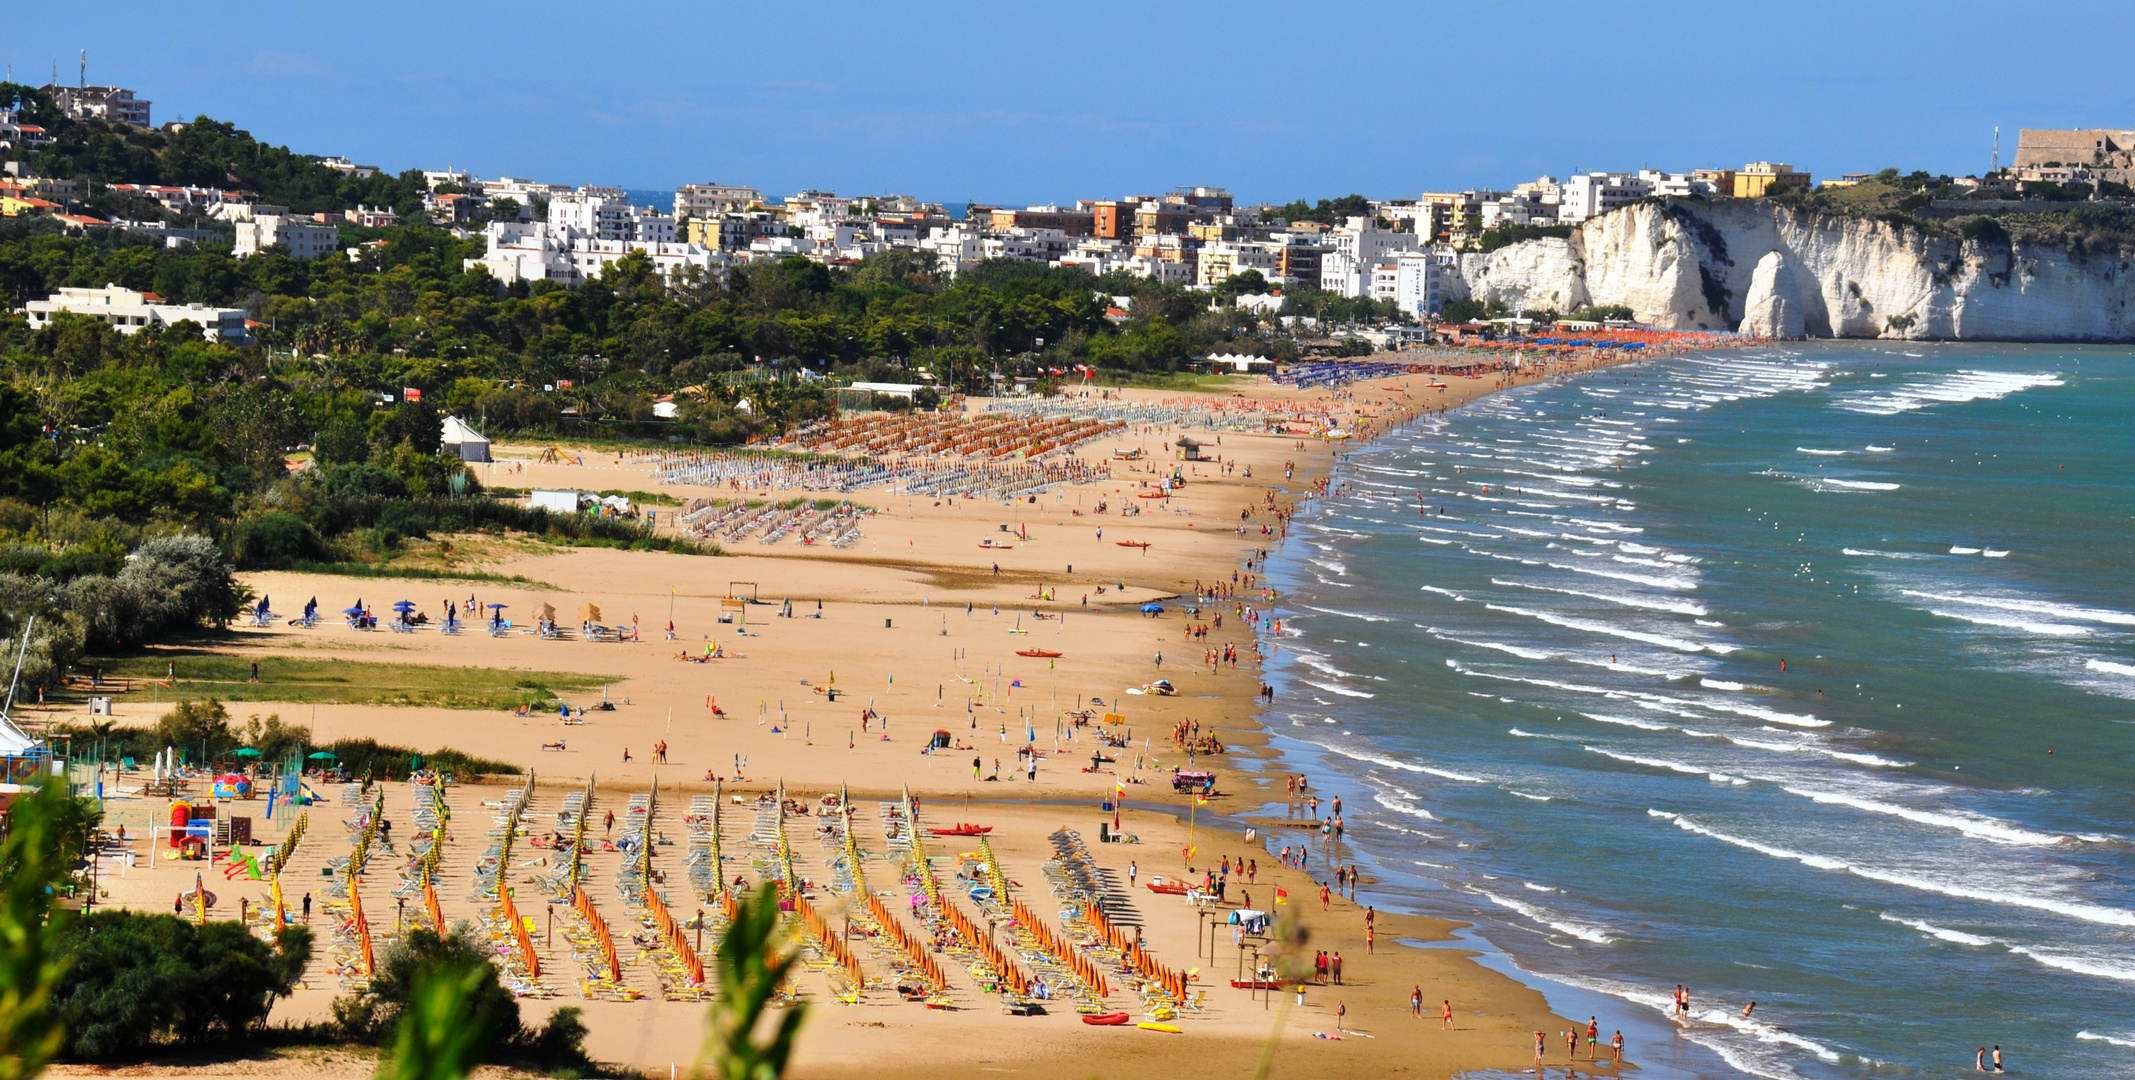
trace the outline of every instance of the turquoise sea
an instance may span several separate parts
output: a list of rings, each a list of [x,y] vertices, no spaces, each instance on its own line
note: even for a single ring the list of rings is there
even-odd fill
[[[2135,460],[2135,351],[2113,348],[1877,344],[1815,344],[1669,358],[1494,397],[1353,450],[1269,569],[1283,596],[1271,719],[1289,768],[1343,799],[1348,841],[1313,862],[1355,861],[1373,877],[1366,899],[1472,922],[1498,963],[1535,977],[1563,1011],[1622,1029],[1648,1075],[1846,1078],[1969,1074],[1977,1048],[2001,1045],[2012,1075],[2125,1075],[2135,1070]],[[1677,983],[1693,990],[1691,1023],[1667,1016]]]

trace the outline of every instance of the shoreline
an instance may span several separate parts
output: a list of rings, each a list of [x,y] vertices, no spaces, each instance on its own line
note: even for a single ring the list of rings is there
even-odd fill
[[[1076,820],[1086,840],[1095,840],[1096,802],[1120,779],[1151,779],[1186,760],[1156,740],[1173,723],[1199,721],[1228,745],[1216,767],[1226,812],[1239,798],[1261,806],[1223,814],[1241,819],[1268,812],[1280,758],[1247,680],[1265,671],[1248,653],[1268,635],[1237,627],[1241,603],[1265,608],[1241,566],[1248,552],[1280,546],[1252,531],[1241,537],[1217,523],[1268,520],[1234,516],[1268,500],[1303,502],[1332,471],[1338,451],[1310,438],[1221,431],[1205,449],[1262,477],[1222,476],[1214,462],[1195,463],[1173,508],[1123,519],[1086,513],[1109,495],[1124,504],[1157,474],[1116,470],[1110,480],[1047,490],[1039,501],[1013,504],[947,498],[925,507],[915,498],[865,491],[847,496],[878,511],[863,524],[867,539],[849,550],[758,548],[717,559],[583,549],[507,557],[486,569],[549,582],[563,593],[546,595],[566,622],[581,597],[600,605],[611,623],[634,609],[642,637],[654,638],[667,612],[644,610],[667,590],[683,653],[710,642],[727,655],[706,664],[681,664],[668,655],[677,645],[653,640],[627,645],[379,634],[363,640],[338,625],[311,632],[242,631],[232,651],[277,654],[300,650],[317,658],[530,667],[615,675],[618,712],[566,730],[551,716],[501,718],[442,709],[246,703],[232,709],[313,722],[315,741],[362,735],[428,752],[439,745],[535,768],[544,792],[598,773],[603,791],[643,790],[655,774],[679,799],[711,789],[707,776],[748,776],[740,791],[782,776],[792,791],[820,791],[849,780],[856,791],[888,795],[907,783],[931,805],[944,808],[959,794],[972,806],[1037,829],[1032,819]],[[1470,960],[1474,953],[1437,947],[1381,949],[1380,958],[1418,952],[1370,981],[1383,983],[1396,966],[1475,994],[1487,1013],[1518,1023],[1458,1047],[1415,1045],[1422,1036],[1331,1043],[1287,1020],[1283,1045],[1418,1055],[1446,1070],[1532,1068],[1527,1024],[1560,1031],[1569,1021],[1548,1015],[1542,993]],[[879,1055],[855,1029],[884,1009],[816,1007],[793,1075],[883,1074]],[[1267,1028],[1226,996],[1244,993],[1210,988],[1211,1012],[1191,1019],[1182,1055],[1137,1040],[1130,1054],[1192,1073],[1191,1061],[1214,1061],[1209,1043],[1237,1044],[1240,1064],[1255,1059]],[[1240,646],[1239,665],[1180,664],[1203,644],[1183,639],[1175,612],[1144,621],[1130,609],[1151,601],[1186,606],[1198,581],[1203,588],[1235,571],[1240,574],[1237,597],[1200,605],[1232,617],[1227,631],[1212,628],[1207,640]],[[594,1056],[647,1068],[657,1065],[655,1047],[678,1051],[670,1037],[649,1044],[621,1036],[631,1008],[662,1015],[697,1004],[588,1002]],[[246,576],[256,590],[284,597],[320,594],[322,604],[352,594],[405,588],[408,595],[455,597],[464,583],[355,581],[322,575],[265,573]],[[579,467],[514,463],[514,481],[537,486],[658,490],[631,458],[595,463]],[[1077,772],[1090,731],[1059,722],[1065,704],[1085,705],[1126,715],[1137,744],[1112,748],[1120,776]],[[1044,758],[1043,777],[1028,797],[1008,783],[962,777],[966,755],[977,754],[982,774],[995,757],[1007,773],[1018,743],[1036,743]],[[1128,827],[1174,839],[1185,827],[1163,819],[1184,801],[1156,785],[1130,785]],[[761,597],[823,600],[823,619],[770,617],[778,603],[744,609],[740,623],[721,623],[718,597],[750,582]],[[1170,898],[1129,894],[1135,907],[1148,915],[1151,944],[1180,967],[1193,922],[1151,902]],[[1417,377],[1390,376],[1295,399],[1357,408],[1350,420],[1372,422],[1361,410],[1382,396],[1390,413],[1406,406],[1379,385]],[[1457,923],[1381,912],[1382,940],[1450,940]],[[1429,405],[1454,409],[1493,391],[1555,378],[1561,372],[1529,378],[1475,380]],[[1381,990],[1379,999],[1347,998],[1351,1027],[1382,1011],[1405,1015],[1408,995]],[[1033,1021],[1001,1018],[967,1003],[958,1019],[983,1018],[967,1035],[1002,1030],[1034,1034]],[[913,760],[907,752],[929,727],[949,731],[952,744],[975,748]],[[1173,434],[1146,429],[1088,445],[1080,453],[1101,456],[1109,443],[1169,444]],[[1066,1054],[1092,1047],[1083,1028],[1040,1021]],[[863,703],[883,720],[891,743],[865,743],[854,732]],[[1100,525],[1155,546],[1130,550],[1101,535],[1086,541],[1072,531]],[[136,700],[121,700],[121,724],[151,723],[157,711]],[[478,598],[541,603],[508,586],[475,585]],[[1144,876],[1179,856],[1157,857],[1163,846],[1145,843],[1136,854]],[[1137,684],[1160,675],[1174,681],[1176,696],[1134,694]],[[1036,662],[1012,654],[1026,638],[1064,656]],[[940,1063],[939,1039],[918,1039],[929,1046],[911,1066],[916,1074]],[[672,741],[674,764],[659,768],[648,763],[655,741]],[[311,1013],[316,1006],[293,1000],[276,1009],[276,1019]],[[1081,594],[1101,589],[1107,614],[1088,614]],[[1029,884],[1039,879],[1037,858],[1010,867]],[[561,754],[532,749],[549,738],[574,743]],[[1310,876],[1263,866],[1261,872],[1296,883]],[[1016,535],[1013,547],[980,548],[1005,531]],[[831,679],[851,704],[823,701]],[[114,889],[114,901],[155,909],[148,897],[125,898]],[[1043,836],[1002,837],[1008,852]],[[1287,482],[1272,479],[1283,461],[1299,466]],[[636,478],[612,484],[591,478],[596,471]],[[1137,846],[1090,844],[1107,857]],[[148,808],[118,803],[119,820]],[[1328,941],[1357,933],[1327,925]],[[1310,1021],[1319,994],[1297,1013]],[[1045,752],[1046,726],[1054,727],[1053,750]],[[700,700],[721,705],[724,716],[709,713]],[[1124,401],[1163,399],[1129,391]],[[1241,836],[1226,835],[1245,854]]]

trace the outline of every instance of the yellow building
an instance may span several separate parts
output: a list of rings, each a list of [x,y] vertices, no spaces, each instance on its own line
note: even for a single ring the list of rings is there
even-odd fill
[[[1791,191],[1804,192],[1811,190],[1813,183],[1810,172],[1796,170],[1786,163],[1752,162],[1735,172],[1733,180],[1733,196],[1737,198],[1752,198],[1763,197],[1772,185],[1782,183]]]
[[[14,217],[29,214],[44,213],[62,209],[59,204],[17,192],[0,193],[0,216]]]

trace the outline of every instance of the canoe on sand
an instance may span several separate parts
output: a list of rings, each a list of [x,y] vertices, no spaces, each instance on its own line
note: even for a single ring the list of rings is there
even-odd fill
[[[1127,1024],[1131,1018],[1125,1011],[1095,1015],[1084,1015],[1081,1021],[1087,1025],[1098,1026],[1119,1026]]]
[[[1143,1022],[1136,1025],[1139,1029],[1169,1033],[1181,1033],[1182,1029],[1174,1025],[1154,1022]]]

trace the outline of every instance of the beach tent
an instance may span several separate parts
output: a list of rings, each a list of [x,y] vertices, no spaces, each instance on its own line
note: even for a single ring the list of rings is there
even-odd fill
[[[455,416],[446,416],[442,423],[441,449],[454,453],[464,462],[488,462],[492,460],[490,452],[490,440]]]
[[[599,624],[602,620],[602,613],[596,605],[589,603],[582,605],[580,613],[582,621]]]

